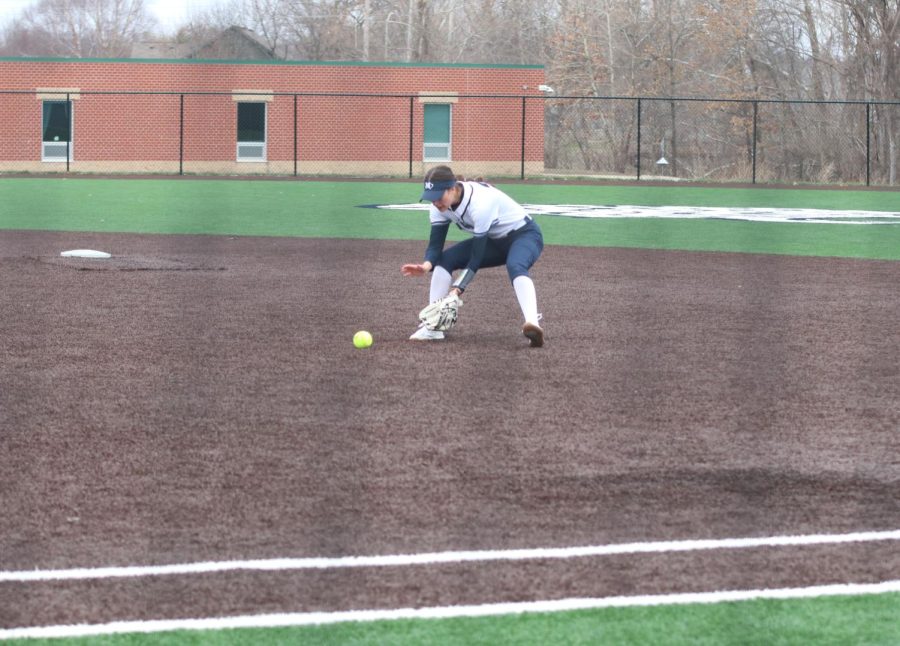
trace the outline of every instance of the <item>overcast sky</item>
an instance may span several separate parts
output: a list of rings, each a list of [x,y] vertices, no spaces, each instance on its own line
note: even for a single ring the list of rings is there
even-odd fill
[[[160,23],[163,29],[171,32],[176,26],[187,22],[188,18],[194,14],[220,4],[223,0],[144,0],[144,4],[147,9]],[[19,16],[24,9],[37,4],[38,0],[0,0],[0,27],[4,27],[14,18]]]

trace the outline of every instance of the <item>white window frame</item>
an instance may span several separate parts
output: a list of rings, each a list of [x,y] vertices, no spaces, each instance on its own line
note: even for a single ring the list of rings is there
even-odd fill
[[[74,123],[75,125],[74,111],[75,101],[68,99],[69,109],[69,126],[68,159],[65,154],[52,156],[47,154],[47,146],[56,146],[65,145],[66,142],[48,142],[43,140],[43,112],[46,102],[63,103],[67,102],[65,98],[44,98],[41,102],[41,161],[48,163],[65,163],[74,161]]]
[[[236,141],[236,161],[240,163],[259,163],[267,161],[268,115],[268,106],[266,101],[253,101],[247,100],[237,102],[237,110],[240,110],[240,104],[245,103],[262,104],[263,108],[263,135],[264,139],[261,141]],[[241,146],[261,146],[261,156],[241,156]]]
[[[425,104],[437,105],[448,105],[448,135],[449,141],[437,143],[424,141],[424,131],[423,134],[423,162],[448,162],[452,161],[453,119],[453,106],[452,102],[442,103],[435,101],[431,101]],[[436,151],[429,154],[429,148]],[[439,152],[444,154],[435,154]]]

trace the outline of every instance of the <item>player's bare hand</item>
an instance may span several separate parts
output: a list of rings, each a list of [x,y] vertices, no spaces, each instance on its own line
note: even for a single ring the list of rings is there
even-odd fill
[[[401,267],[401,271],[404,276],[421,276],[426,274],[430,269],[429,264],[424,263],[420,264],[414,263],[408,263],[410,264],[405,264]]]

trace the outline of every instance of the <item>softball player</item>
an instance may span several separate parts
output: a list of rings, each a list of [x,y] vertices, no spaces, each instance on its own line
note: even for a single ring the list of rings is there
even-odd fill
[[[540,326],[535,287],[528,271],[539,258],[543,248],[542,233],[537,223],[525,212],[524,208],[500,190],[484,182],[459,180],[448,166],[438,166],[429,170],[424,179],[424,190],[420,199],[430,201],[429,217],[431,225],[430,237],[423,263],[403,264],[401,270],[404,276],[421,276],[431,271],[430,302],[435,302],[451,292],[461,295],[480,268],[505,265],[524,318],[522,332],[529,340],[531,347],[542,347],[545,334]],[[451,223],[472,234],[471,238],[444,249],[444,244]],[[411,340],[444,340],[444,332],[421,325],[411,336]],[[458,270],[462,270],[454,281],[451,274]]]

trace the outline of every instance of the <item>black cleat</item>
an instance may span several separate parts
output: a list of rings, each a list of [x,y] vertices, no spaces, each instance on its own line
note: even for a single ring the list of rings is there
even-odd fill
[[[542,328],[536,324],[526,322],[523,326],[522,330],[525,337],[529,339],[530,345],[532,347],[542,347],[544,342],[544,334]]]

